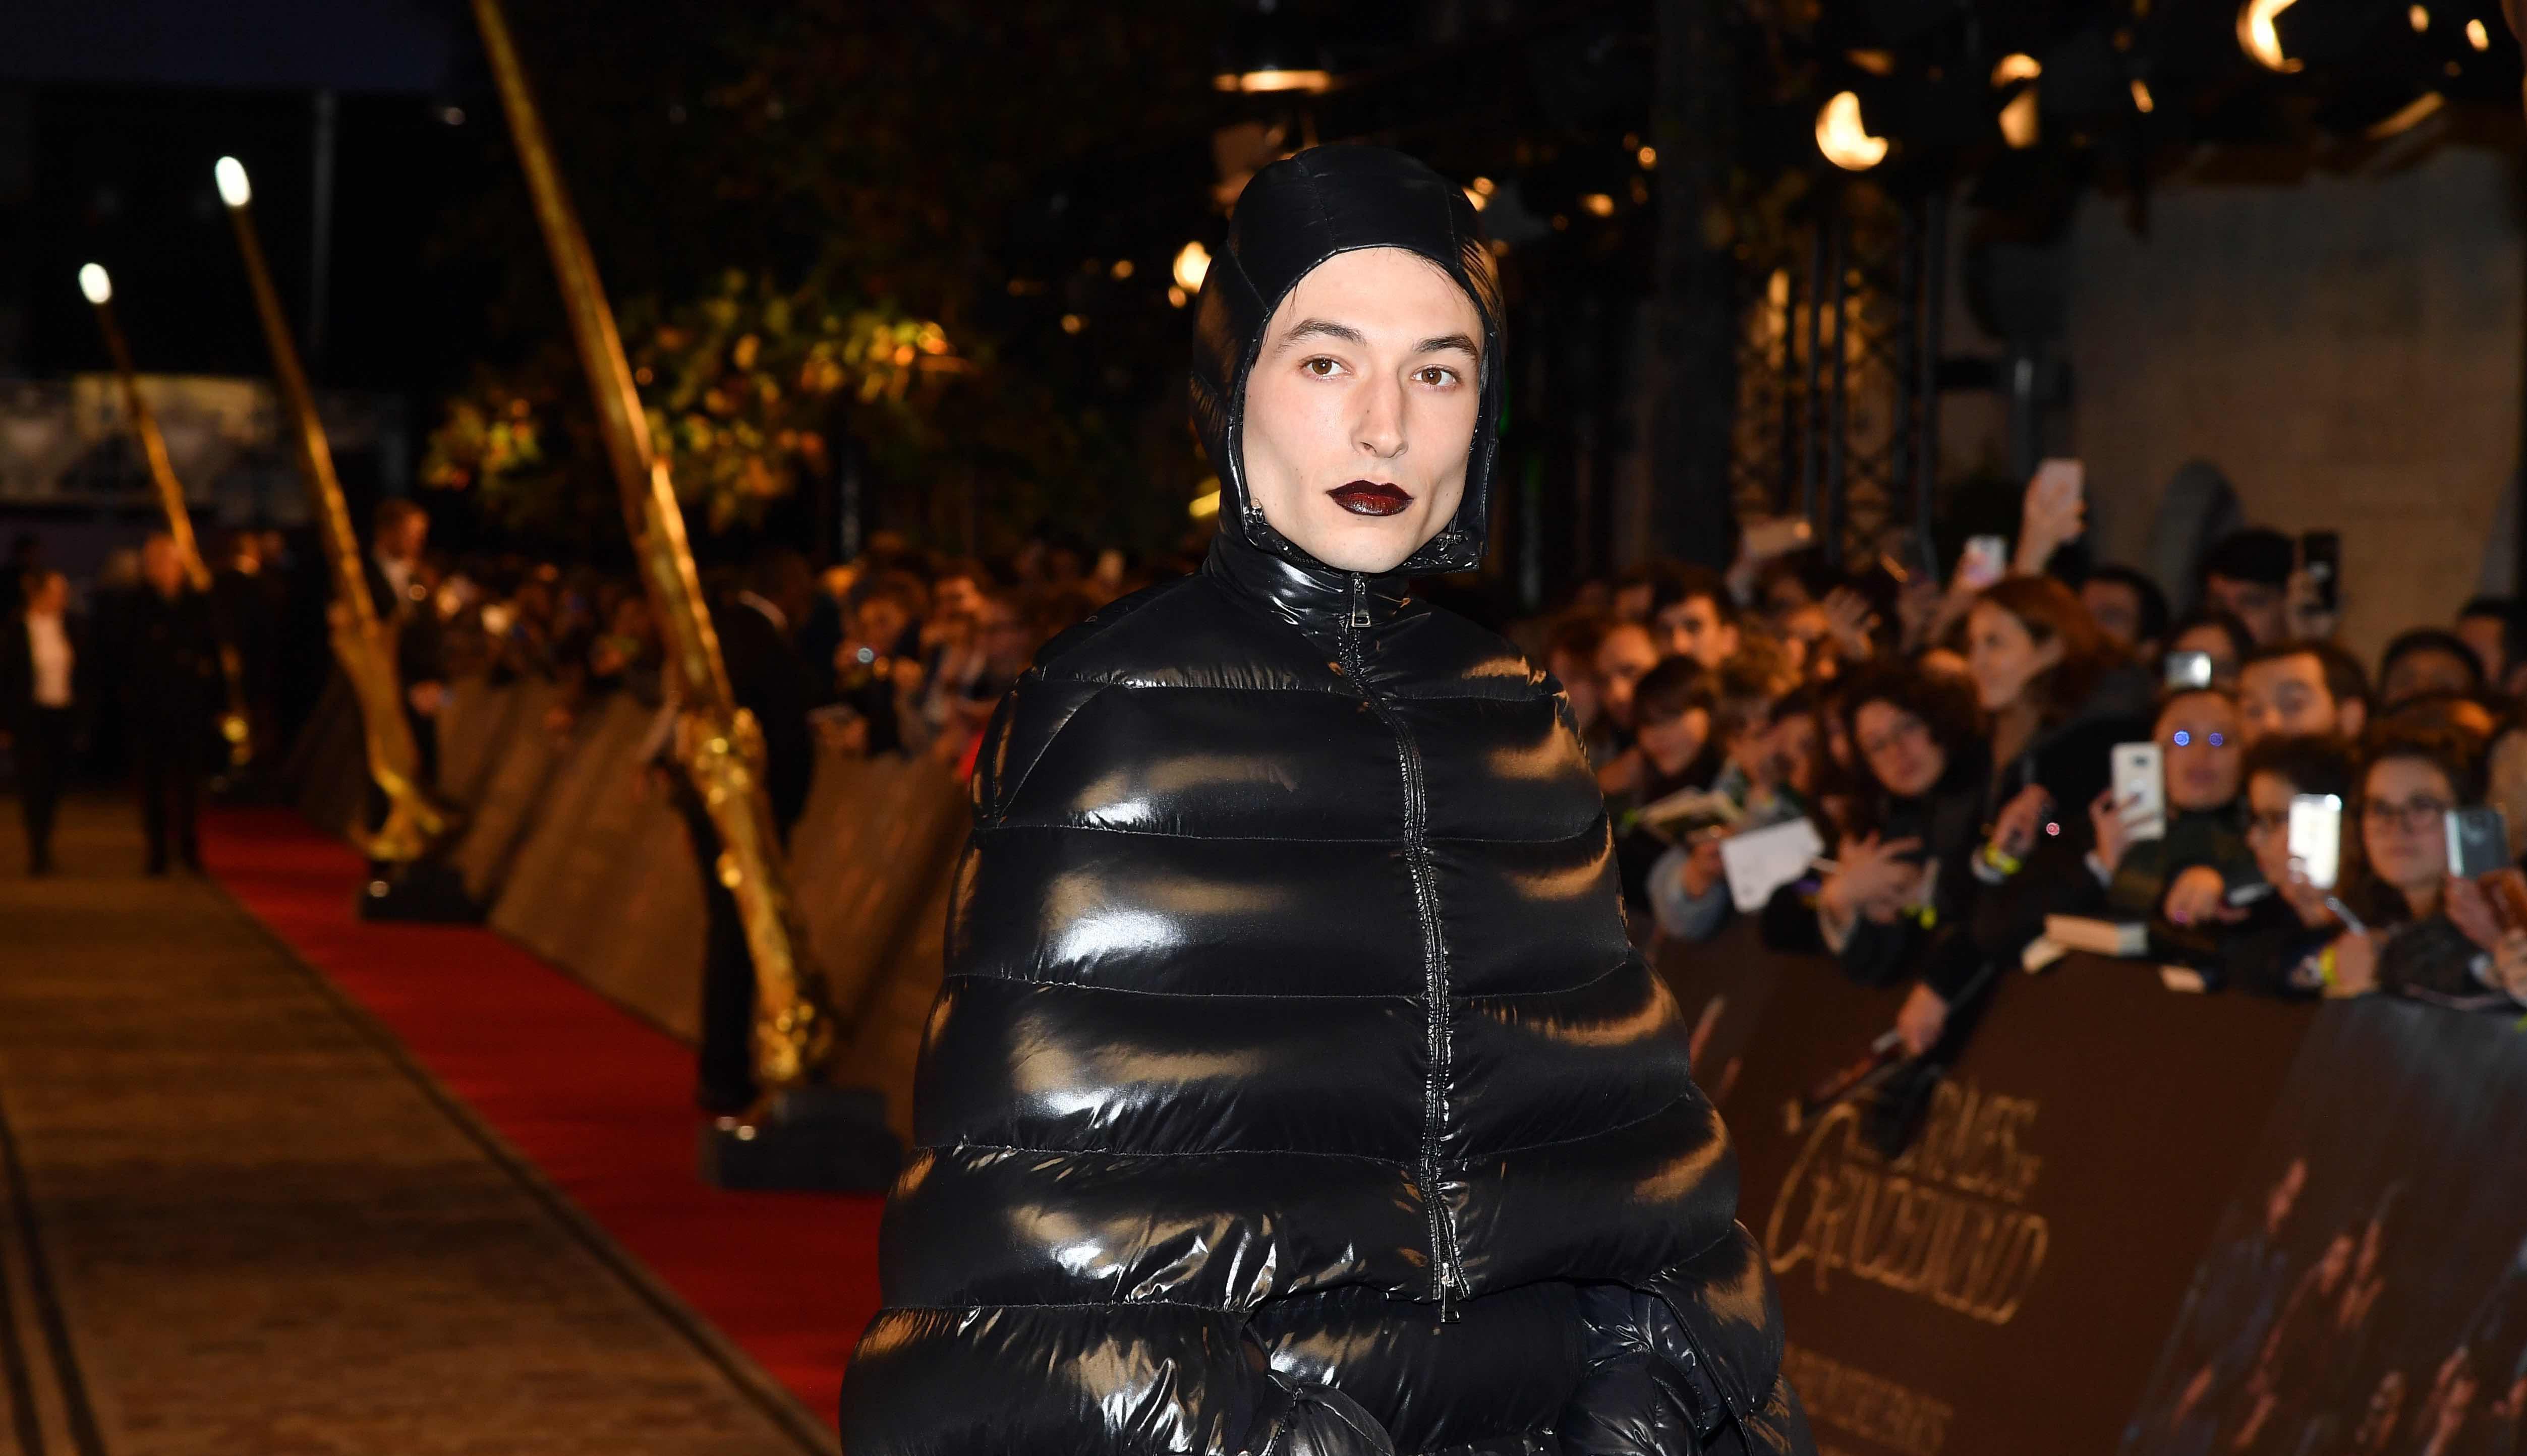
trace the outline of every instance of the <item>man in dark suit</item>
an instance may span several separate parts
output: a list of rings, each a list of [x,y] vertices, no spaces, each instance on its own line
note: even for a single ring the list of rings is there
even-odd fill
[[[11,745],[22,804],[29,874],[44,875],[52,870],[51,840],[57,805],[73,767],[82,673],[80,644],[67,616],[68,585],[62,573],[38,567],[19,578],[25,604],[0,633],[0,733]]]
[[[147,538],[141,552],[142,579],[124,615],[125,640],[117,656],[122,702],[133,756],[147,841],[147,873],[164,874],[172,857],[191,870],[200,870],[195,820],[199,784],[210,758],[219,690],[218,648],[210,600],[190,588],[173,539],[162,532]]]
[[[763,779],[777,828],[785,841],[805,806],[814,767],[814,741],[807,714],[815,702],[812,675],[793,641],[812,605],[813,582],[804,559],[795,549],[771,548],[757,557],[738,589],[712,614],[736,703],[753,713],[765,746]],[[750,1037],[756,990],[751,959],[735,898],[714,872],[722,846],[702,803],[679,774],[679,800],[700,869],[707,914],[696,1102],[709,1116],[731,1117],[747,1111],[756,1099]]]

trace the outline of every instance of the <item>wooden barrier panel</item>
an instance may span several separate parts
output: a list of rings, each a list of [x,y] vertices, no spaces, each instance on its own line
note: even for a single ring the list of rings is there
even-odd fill
[[[544,718],[559,697],[557,688],[540,680],[529,680],[504,689],[509,728],[485,754],[482,786],[468,806],[468,817],[447,858],[462,877],[468,894],[479,903],[489,904],[506,880],[511,861],[532,824],[544,813],[545,800],[559,765],[577,739],[575,733],[556,733],[544,727]]]
[[[1797,1102],[1891,1025],[1903,992],[1861,989],[1824,959],[1769,955],[1744,926],[1682,959],[1726,958],[1738,1002],[1765,1002],[1741,1034],[1728,1115],[1741,1166],[1741,1218],[1764,1245],[1783,1302],[1791,1375],[1828,1449],[1853,1453],[2111,1452],[2149,1374],[2201,1251],[2273,1106],[2313,1013],[2306,1005],[2168,993],[2147,964],[2075,957],[2040,978],[2010,974],[1971,1042],[1933,1095],[1919,1136],[1893,1160],[1871,1145],[1869,1106],[1853,1103],[1802,1119]],[[1728,1075],[1710,1054],[1728,1013],[1706,1022],[1700,1074]]]

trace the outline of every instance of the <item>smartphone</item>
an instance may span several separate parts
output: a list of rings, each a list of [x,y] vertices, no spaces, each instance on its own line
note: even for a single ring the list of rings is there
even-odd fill
[[[2214,673],[2213,657],[2209,652],[2196,650],[2167,652],[2164,660],[2163,679],[2165,688],[2172,690],[2190,690],[2206,689],[2212,686]]]
[[[1972,591],[1980,591],[1997,582],[2007,573],[2010,552],[2008,539],[1994,534],[1971,537],[1965,544],[1956,572],[1957,583]]]
[[[2446,816],[2447,851],[2450,875],[2455,877],[2473,879],[2513,865],[2508,852],[2505,818],[2501,809],[2494,806],[2450,809]]]
[[[2331,613],[2339,610],[2339,582],[2341,566],[2341,535],[2334,531],[2312,531],[2302,535],[2299,542],[2300,563],[2312,590],[2312,605],[2319,611]]]
[[[2139,841],[2165,837],[2165,809],[2162,748],[2155,742],[2116,744],[2110,752],[2111,791],[2131,838]]]
[[[2335,889],[2340,873],[2343,806],[2341,798],[2331,795],[2296,795],[2291,802],[2288,826],[2288,851],[2308,885],[2321,890]]]
[[[1813,528],[1803,516],[1756,520],[1746,525],[1741,536],[1741,551],[1749,560],[1768,560],[1805,548],[1813,541]]]

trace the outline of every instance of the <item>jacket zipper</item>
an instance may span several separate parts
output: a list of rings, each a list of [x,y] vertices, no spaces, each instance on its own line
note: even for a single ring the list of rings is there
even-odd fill
[[[1422,936],[1429,1075],[1425,1078],[1423,1146],[1420,1170],[1431,1243],[1435,1298],[1441,1323],[1452,1323],[1461,1317],[1455,1302],[1464,1293],[1465,1279],[1453,1223],[1440,1197],[1438,1171],[1446,1113],[1446,1088],[1453,1060],[1447,975],[1435,892],[1427,858],[1425,782],[1418,744],[1392,705],[1368,686],[1363,667],[1358,632],[1370,624],[1364,574],[1350,573],[1350,605],[1338,638],[1345,670],[1364,699],[1398,739],[1406,793],[1407,856]]]

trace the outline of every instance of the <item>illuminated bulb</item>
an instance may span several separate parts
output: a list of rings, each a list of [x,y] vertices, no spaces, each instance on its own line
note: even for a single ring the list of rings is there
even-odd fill
[[[1615,210],[1615,200],[1610,194],[1599,192],[1584,194],[1580,199],[1581,205],[1586,212],[1597,217],[1611,217]]]
[[[1654,170],[1657,164],[1658,156],[1656,149],[1651,146],[1645,145],[1640,147],[1636,155],[1639,166],[1645,170]]]
[[[1083,330],[1085,321],[1081,315],[1071,313],[1062,315],[1059,325],[1065,334],[1076,335]]]
[[[2491,45],[2487,27],[2480,19],[2472,19],[2467,22],[2465,32],[2470,45],[2477,51],[2487,51]]]
[[[2414,4],[2408,8],[2407,15],[2408,25],[2415,33],[2426,33],[2430,24],[2429,12],[2424,5]]]
[[[87,263],[78,270],[78,282],[82,293],[92,305],[104,305],[111,299],[112,293],[111,282],[106,269],[96,263]]]
[[[1130,279],[1135,271],[1135,263],[1129,259],[1119,259],[1111,266],[1110,275],[1116,282]]]
[[[222,157],[215,163],[215,177],[219,192],[225,204],[233,209],[245,207],[251,201],[252,191],[245,170],[234,157]]]
[[[1815,130],[1820,151],[1831,163],[1848,171],[1865,171],[1882,161],[1889,147],[1886,139],[1869,134],[1862,122],[1858,94],[1848,90],[1837,93],[1820,110]]]
[[[1275,69],[1234,73],[1220,73],[1212,78],[1215,89],[1225,92],[1257,93],[1286,91],[1321,92],[1330,88],[1332,78],[1327,71],[1319,69]]]
[[[2039,120],[2037,88],[2030,86],[2015,97],[2001,110],[1998,120],[2005,143],[2012,149],[2027,149],[2036,145],[2039,138]]]
[[[1189,294],[1180,286],[1170,286],[1167,295],[1171,306],[1180,308],[1184,306],[1188,300]]]
[[[1479,176],[1471,180],[1470,190],[1485,198],[1492,196],[1497,189],[1495,182],[1488,178]]]
[[[2284,54],[2275,26],[2276,17],[2295,0],[2247,0],[2239,13],[2237,27],[2240,44],[2249,57],[2269,70],[2288,73],[2301,70],[2301,63]]]
[[[2023,53],[2014,53],[2003,57],[1994,67],[1989,81],[1996,88],[2020,80],[2035,80],[2041,75],[2041,66],[2034,57]]]
[[[1211,256],[1205,246],[1197,240],[1188,242],[1177,254],[1172,264],[1172,275],[1176,284],[1189,292],[1199,291],[1211,263]]]
[[[1486,195],[1475,187],[1469,186],[1464,189],[1464,194],[1474,209],[1479,212],[1486,206],[1488,199]]]
[[[2137,78],[2130,81],[2130,90],[2134,103],[2139,112],[2145,115],[2151,113],[2154,108],[2154,99],[2144,81]]]

